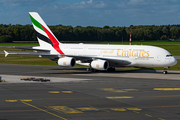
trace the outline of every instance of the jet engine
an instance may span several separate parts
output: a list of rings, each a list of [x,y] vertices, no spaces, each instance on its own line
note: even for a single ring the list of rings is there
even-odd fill
[[[98,70],[107,70],[109,66],[109,65],[108,61],[104,60],[95,60],[91,62],[91,68]]]
[[[76,63],[76,60],[74,58],[70,57],[62,57],[64,58],[59,58],[57,62],[59,66],[66,67],[74,67]]]

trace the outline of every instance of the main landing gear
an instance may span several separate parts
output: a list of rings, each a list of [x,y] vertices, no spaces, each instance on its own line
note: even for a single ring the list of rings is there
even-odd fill
[[[92,68],[87,68],[87,72],[96,72],[96,70]]]
[[[85,69],[88,71],[86,72],[97,72],[99,70],[94,69],[90,67],[90,68]],[[106,71],[111,72],[113,72],[117,69],[110,67],[109,67]]]
[[[116,71],[116,69],[111,67],[110,66],[107,70],[107,71],[112,72]]]

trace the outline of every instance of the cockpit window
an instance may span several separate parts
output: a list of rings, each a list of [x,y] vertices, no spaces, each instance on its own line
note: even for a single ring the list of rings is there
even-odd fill
[[[172,57],[172,55],[166,55],[166,57]]]

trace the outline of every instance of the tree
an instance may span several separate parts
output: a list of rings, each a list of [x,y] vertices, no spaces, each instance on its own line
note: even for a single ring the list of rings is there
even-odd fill
[[[11,36],[7,35],[3,35],[1,36],[0,37],[0,43],[12,43],[13,41]]]

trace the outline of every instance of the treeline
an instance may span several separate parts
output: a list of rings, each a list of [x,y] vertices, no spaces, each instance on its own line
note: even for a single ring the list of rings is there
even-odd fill
[[[162,40],[175,39],[179,39],[180,37],[180,25],[170,25],[154,26],[156,25],[148,26],[135,26],[131,25],[130,27],[111,27],[107,26],[101,27],[95,27],[91,26],[83,27],[79,26],[75,27],[69,26],[58,25],[54,26],[50,26],[50,28],[55,35],[59,40],[60,41],[66,41],[70,42],[72,41],[76,41],[89,42],[87,41],[94,42],[92,41],[100,42],[107,41],[111,42],[125,41],[129,41],[129,35],[131,31],[133,41],[147,41]],[[9,24],[9,25],[0,24],[0,42],[2,43],[16,41],[37,41],[35,31],[32,25],[13,25]]]

